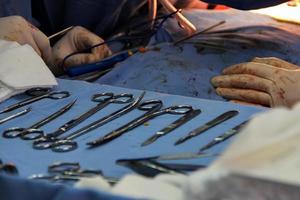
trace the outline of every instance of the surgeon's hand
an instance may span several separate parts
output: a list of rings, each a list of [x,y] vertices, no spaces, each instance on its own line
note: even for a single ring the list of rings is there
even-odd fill
[[[61,71],[62,63],[65,57],[75,52],[82,51],[94,45],[104,42],[104,40],[82,27],[75,27],[69,31],[64,37],[55,44],[52,50],[53,58],[53,63],[56,68],[56,70]],[[86,53],[82,53],[74,55],[65,60],[64,64],[63,62],[64,67],[74,66],[98,61],[112,54],[107,45],[102,45],[91,50],[93,51]]]
[[[257,104],[273,107],[280,106],[286,106],[291,107],[300,100],[300,68],[297,66],[277,58],[254,58],[251,62],[238,64],[227,68],[223,70],[223,75],[212,78],[211,82],[216,88],[217,94],[227,99],[241,102]]]
[[[51,50],[50,43],[47,37],[38,29],[23,18],[19,16],[9,16],[11,17],[6,17],[0,18],[0,39],[11,41],[15,41],[22,45],[27,44],[31,46],[44,60],[47,64],[50,64],[51,60]]]

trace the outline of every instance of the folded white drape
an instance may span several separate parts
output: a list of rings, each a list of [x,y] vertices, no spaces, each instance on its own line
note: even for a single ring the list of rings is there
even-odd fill
[[[0,40],[0,102],[4,101],[12,96],[23,92],[31,88],[38,87],[52,87],[57,85],[56,79],[38,54],[28,45],[19,45],[19,43],[2,40]]]

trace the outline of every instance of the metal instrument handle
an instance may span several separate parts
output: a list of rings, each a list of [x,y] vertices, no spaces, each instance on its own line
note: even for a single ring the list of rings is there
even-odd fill
[[[47,97],[45,98],[49,98],[55,100],[63,99],[69,97],[71,94],[67,91],[57,91],[59,92],[55,92],[49,93]]]
[[[51,173],[64,173],[65,171],[69,171],[70,173],[70,171],[74,172],[75,171],[79,171],[80,169],[80,164],[77,162],[56,162],[54,163],[48,167],[48,172]]]
[[[91,100],[95,102],[105,102],[111,100],[114,96],[114,94],[112,93],[99,93],[101,94],[96,94],[92,96]]]

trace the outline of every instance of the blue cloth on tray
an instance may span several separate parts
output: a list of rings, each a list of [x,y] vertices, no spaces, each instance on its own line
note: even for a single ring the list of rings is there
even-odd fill
[[[22,178],[26,178],[32,174],[47,173],[47,166],[56,161],[67,161],[80,162],[82,168],[95,169],[99,169],[103,170],[105,176],[114,177],[119,177],[132,172],[124,167],[115,165],[116,159],[129,158],[134,158],[182,152],[197,152],[201,146],[205,144],[216,136],[246,120],[254,114],[264,109],[256,107],[241,106],[236,104],[179,96],[151,92],[147,92],[144,99],[162,99],[165,107],[178,104],[188,104],[201,109],[202,113],[198,117],[147,147],[140,147],[140,144],[151,135],[180,117],[173,115],[165,115],[150,121],[148,125],[136,128],[125,135],[101,147],[91,150],[87,149],[85,143],[111,131],[142,114],[142,111],[135,110],[116,120],[88,134],[77,139],[79,146],[77,150],[66,153],[55,153],[49,150],[42,151],[32,149],[32,142],[18,139],[0,139],[0,158],[5,162],[11,162],[16,164]],[[140,95],[142,91],[77,81],[59,80],[59,86],[56,90],[66,90],[71,92],[72,96],[66,99],[60,100],[55,100],[45,99],[32,104],[33,111],[29,114],[9,122],[0,126],[1,134],[5,129],[17,126],[23,127],[27,127],[44,117],[54,112],[59,108],[77,98],[78,100],[75,106],[68,112],[43,128],[48,133],[54,130],[71,119],[87,110],[96,104],[89,99],[93,94],[105,92],[112,92],[118,94],[126,92],[132,93],[136,97]],[[64,189],[53,188],[43,185],[38,185],[34,183],[29,183],[22,180],[15,181],[10,179],[0,178],[1,197],[12,197],[7,199],[35,199],[43,194],[50,199],[65,199],[61,195],[68,195],[71,197],[83,195],[82,200],[97,194],[91,193],[81,193],[70,188]],[[183,144],[175,147],[173,144],[179,137],[185,135],[191,130],[219,115],[224,112],[235,108],[241,112],[238,116],[208,131],[202,135]],[[90,118],[77,127],[72,130],[76,130],[85,125],[122,107],[124,105],[114,104],[107,107]],[[207,165],[212,162],[215,158],[206,158],[204,159],[198,159],[182,161],[177,161],[194,164],[202,164]],[[0,110],[27,97],[21,95],[0,104]],[[211,152],[221,152],[228,144],[230,140],[214,147]],[[18,189],[18,194],[11,191]],[[1,118],[7,115],[2,113]]]

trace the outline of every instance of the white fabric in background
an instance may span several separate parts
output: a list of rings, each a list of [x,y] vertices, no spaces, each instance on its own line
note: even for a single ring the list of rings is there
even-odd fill
[[[52,87],[57,85],[56,79],[39,55],[33,50],[31,46],[27,45],[22,45],[22,46],[15,42],[0,40],[0,102],[4,101],[12,96],[23,92],[29,89],[37,87]]]
[[[294,7],[292,6],[288,6],[288,3],[285,3],[280,5],[272,7],[260,9],[251,11],[252,12],[270,16],[275,19],[282,21],[300,24],[300,5]]]

